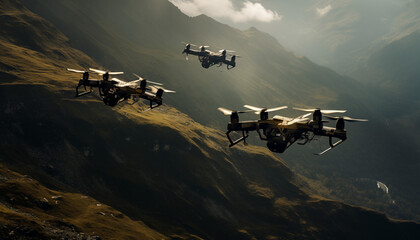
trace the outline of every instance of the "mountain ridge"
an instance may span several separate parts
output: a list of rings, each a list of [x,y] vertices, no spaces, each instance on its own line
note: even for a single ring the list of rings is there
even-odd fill
[[[420,231],[418,224],[390,220],[383,214],[310,195],[301,186],[305,183],[297,176],[276,156],[265,148],[253,146],[229,149],[226,145],[223,132],[203,126],[172,107],[166,106],[141,114],[142,105],[130,106],[123,105],[112,109],[92,97],[73,99],[74,74],[65,73],[65,66],[77,67],[86,64],[97,66],[88,56],[68,45],[61,46],[63,53],[70,52],[64,59],[52,58],[48,55],[9,42],[1,38],[1,61],[10,70],[0,70],[12,78],[2,80],[0,99],[2,103],[0,139],[8,139],[0,145],[0,157],[3,163],[19,168],[25,173],[52,178],[82,193],[86,193],[124,213],[130,213],[130,217],[143,220],[146,225],[174,239],[242,239],[265,238],[324,239],[349,238],[368,239],[373,236],[382,236],[390,239],[400,236],[414,236]],[[62,44],[47,38],[43,40],[53,44],[42,51],[49,52]],[[33,31],[38,29],[28,22]],[[2,9],[2,14],[8,14],[8,10]],[[355,233],[354,228],[361,230]]]

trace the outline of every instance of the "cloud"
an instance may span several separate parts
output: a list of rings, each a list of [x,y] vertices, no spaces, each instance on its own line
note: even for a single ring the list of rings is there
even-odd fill
[[[191,16],[196,16],[201,14],[205,14],[211,17],[216,18],[223,18],[228,19],[234,22],[246,22],[251,21],[266,22],[270,22],[279,20],[283,17],[276,12],[265,8],[261,3],[255,3],[248,1],[243,2],[242,8],[238,10],[234,8],[232,0],[168,0],[171,2],[181,10],[184,14]]]
[[[320,14],[321,18],[323,16],[329,12],[332,8],[332,6],[330,5],[325,6],[327,7],[321,8],[316,8],[316,10],[319,16]]]

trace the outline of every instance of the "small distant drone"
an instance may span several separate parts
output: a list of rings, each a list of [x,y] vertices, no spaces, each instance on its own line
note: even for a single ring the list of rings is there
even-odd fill
[[[82,80],[81,78],[76,88],[76,98],[93,92],[93,88],[98,88],[99,94],[105,104],[110,106],[114,106],[128,99],[133,98],[133,104],[137,102],[140,98],[145,99],[150,101],[150,107],[148,110],[162,105],[162,96],[164,92],[175,93],[175,91],[165,89],[161,87],[163,84],[146,80],[139,76],[134,74],[138,79],[129,82],[125,82],[117,78],[108,79],[112,75],[119,75],[124,73],[122,72],[111,72],[90,68],[86,71],[67,68],[68,71],[79,73],[83,74]],[[89,79],[89,75],[93,72],[102,75],[102,80],[96,79]],[[83,86],[85,91],[80,93],[79,88]],[[147,82],[154,85],[147,86]],[[86,90],[88,86],[90,89]]]
[[[228,139],[230,143],[229,148],[243,141],[246,145],[246,139],[249,131],[257,131],[261,140],[267,141],[267,147],[274,152],[282,153],[296,141],[301,140],[300,145],[304,145],[314,139],[315,136],[324,136],[329,137],[329,148],[315,155],[322,155],[343,142],[347,139],[345,127],[345,121],[354,122],[364,122],[369,120],[363,119],[356,119],[348,117],[337,117],[325,115],[327,118],[336,120],[336,124],[335,128],[323,126],[325,122],[322,118],[322,114],[344,113],[347,110],[322,110],[318,108],[310,109],[294,108],[295,110],[304,111],[309,113],[293,118],[286,117],[277,115],[272,118],[268,118],[268,113],[280,110],[287,108],[287,106],[278,107],[269,109],[256,107],[248,105],[243,105],[250,110],[238,111],[234,111],[223,108],[217,108],[225,115],[230,115],[230,121],[227,126],[228,131],[226,133]],[[239,121],[239,113],[253,112],[260,115],[260,119],[251,121]],[[242,137],[236,140],[231,139],[230,135],[231,131],[242,132]],[[337,142],[333,143],[333,138],[338,138]],[[308,117],[312,114],[313,116],[312,120]]]
[[[236,58],[239,56],[234,55],[231,54],[234,53],[235,51],[223,49],[216,53],[205,49],[209,47],[210,46],[199,46],[200,50],[195,50],[191,49],[191,46],[196,46],[196,45],[189,43],[182,43],[185,44],[185,48],[182,53],[187,55],[186,56],[187,61],[188,60],[188,56],[189,54],[193,55],[198,56],[198,59],[201,63],[202,67],[207,69],[211,66],[216,65],[221,66],[224,64],[226,64],[228,71],[236,66]],[[231,59],[231,60],[226,59],[228,54],[232,55]]]

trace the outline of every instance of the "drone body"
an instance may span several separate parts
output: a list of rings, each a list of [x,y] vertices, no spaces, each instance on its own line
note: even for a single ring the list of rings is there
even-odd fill
[[[157,107],[162,105],[162,96],[164,92],[174,92],[174,91],[163,89],[162,84],[150,81],[147,81],[139,76],[134,74],[138,79],[128,82],[123,81],[117,78],[108,79],[110,75],[116,75],[123,74],[123,72],[109,72],[90,68],[86,71],[71,69],[66,69],[69,71],[83,74],[82,80],[81,78],[76,88],[76,98],[93,92],[93,88],[98,88],[99,94],[105,104],[110,106],[114,106],[121,102],[122,102],[131,98],[136,102],[141,98],[150,101],[150,109]],[[89,74],[91,71],[103,76],[102,80],[95,79],[89,80]],[[83,86],[86,91],[79,93],[79,88]],[[147,86],[147,82],[154,84],[155,85]],[[87,89],[89,87],[89,92]]]
[[[368,121],[364,119],[354,119],[346,117],[326,117],[338,120],[335,128],[323,126],[322,113],[330,114],[337,113],[344,113],[346,110],[331,110],[309,109],[295,109],[297,110],[313,112],[294,118],[290,118],[277,115],[272,118],[268,118],[268,112],[276,111],[287,108],[286,106],[271,109],[261,108],[246,105],[243,106],[260,115],[260,119],[251,121],[239,121],[239,113],[251,112],[249,110],[241,111],[233,111],[223,108],[217,109],[226,115],[230,115],[231,121],[228,123],[226,135],[230,143],[229,148],[242,141],[246,143],[249,131],[257,131],[260,139],[267,142],[267,147],[274,152],[282,153],[295,142],[301,140],[300,145],[304,145],[312,140],[316,136],[325,136],[329,138],[329,143],[330,147],[317,155],[323,154],[340,144],[347,139],[346,131],[344,128],[344,121]],[[230,135],[231,132],[242,132],[242,137],[233,141]],[[333,138],[339,139],[333,144]],[[313,116],[312,120],[308,117],[312,114]]]
[[[214,65],[221,66],[224,64],[226,64],[228,71],[236,66],[236,60],[237,56],[233,54],[230,60],[227,59],[227,54],[229,53],[233,53],[234,51],[225,49],[221,50],[217,53],[207,50],[205,49],[210,46],[200,46],[200,50],[195,50],[191,49],[191,46],[197,46],[189,43],[185,45],[185,49],[181,52],[186,54],[186,58],[188,61],[188,54],[198,56],[198,59],[201,63],[202,67],[207,69],[208,68]]]

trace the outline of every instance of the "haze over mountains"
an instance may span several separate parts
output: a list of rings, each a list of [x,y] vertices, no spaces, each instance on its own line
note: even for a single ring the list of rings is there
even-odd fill
[[[200,0],[171,0],[176,5],[187,14],[195,15],[201,12],[223,22],[239,28],[244,29],[254,26],[276,37],[285,47],[318,63],[332,68],[343,74],[352,74],[357,71],[362,61],[366,60],[373,52],[393,41],[398,40],[416,31],[420,30],[419,1],[405,0],[373,0],[369,1],[357,0],[352,1],[344,0],[333,1],[327,0],[305,1],[306,0],[284,1],[268,0],[258,1],[267,13],[273,12],[281,17],[271,18],[269,23],[258,18],[250,18],[246,21],[239,21],[232,16],[242,12],[245,7],[244,0],[226,0],[214,1],[214,7],[209,3],[205,4]],[[221,2],[232,3],[233,7],[223,14],[216,10]],[[200,6],[193,8],[193,4],[181,4],[179,3],[196,3],[201,2]],[[209,5],[213,8],[204,8]]]
[[[299,98],[299,105],[339,106],[343,104],[359,114],[370,112],[352,95],[344,93],[350,89],[359,89],[357,85],[334,72],[284,50],[275,39],[255,29],[242,32],[221,24],[205,16],[192,19],[182,14],[166,1],[47,1],[23,1],[29,8],[46,18],[49,22],[31,13],[17,1],[2,0],[1,67],[1,140],[1,161],[14,168],[37,177],[44,184],[70,191],[88,194],[137,220],[141,220],[156,232],[154,236],[164,235],[173,239],[285,239],[357,239],[413,237],[420,231],[418,224],[391,221],[379,213],[312,196],[303,187],[314,188],[292,172],[280,159],[265,148],[252,146],[227,149],[223,132],[198,124],[194,119],[207,125],[224,126],[227,119],[215,112],[218,105],[240,106],[246,103],[271,106],[293,103]],[[79,77],[65,72],[66,67],[82,68],[88,66],[102,67],[139,73],[155,81],[161,81],[178,92],[176,96],[164,96],[166,102],[191,115],[193,119],[168,105],[142,114],[142,106],[124,106],[111,109],[92,96],[81,99],[73,99],[75,80]],[[202,70],[197,61],[186,62],[180,53],[183,47],[179,42],[189,40],[198,44],[206,40],[237,50],[244,56],[240,63],[244,67],[221,73],[219,69]],[[364,148],[350,143],[341,151],[348,152]],[[323,171],[338,170],[337,165],[327,166],[318,163]],[[351,170],[370,171],[378,164],[373,162],[370,170],[357,165]],[[358,160],[353,154],[351,164],[359,165],[366,158]],[[305,163],[305,159],[293,158],[300,163]],[[335,159],[341,165],[346,159]],[[332,160],[341,154],[330,155]],[[389,162],[387,168],[396,162]]]

